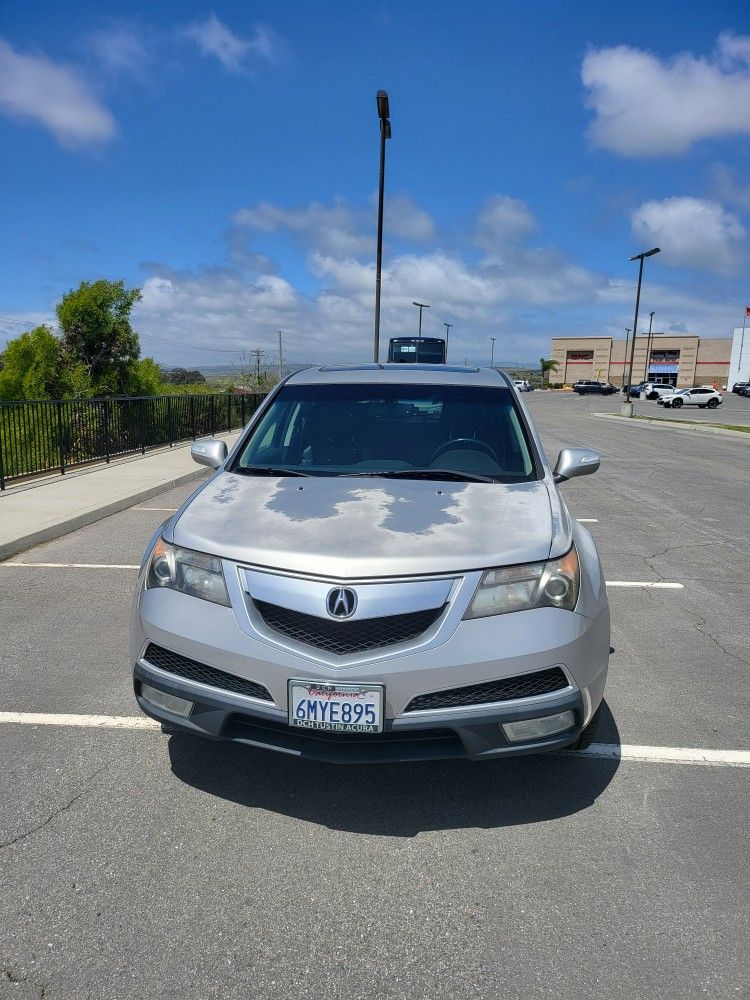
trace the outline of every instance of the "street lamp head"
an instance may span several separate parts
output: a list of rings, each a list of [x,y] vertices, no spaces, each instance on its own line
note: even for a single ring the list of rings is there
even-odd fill
[[[385,120],[390,117],[389,110],[389,100],[387,92],[383,90],[379,90],[377,93],[377,103],[378,113],[381,120]]]
[[[648,251],[637,254],[629,258],[630,262],[631,261],[639,259],[641,260],[645,258],[660,253],[660,247],[655,247]]]
[[[423,308],[429,308],[431,307],[427,304],[422,303],[414,301],[413,302],[412,304],[418,307]]]

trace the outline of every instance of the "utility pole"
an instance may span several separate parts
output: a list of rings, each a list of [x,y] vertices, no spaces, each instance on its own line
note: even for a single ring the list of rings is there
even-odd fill
[[[278,373],[279,381],[283,380],[283,366],[282,343],[282,332],[280,329],[278,332],[278,351],[279,355],[278,368]]]
[[[494,357],[495,343],[496,337],[490,337],[491,343],[491,363],[490,367],[493,368],[494,366]]]
[[[263,352],[259,349],[255,348],[251,353],[255,356],[256,374],[256,387],[259,392],[260,389],[260,375],[261,359]]]

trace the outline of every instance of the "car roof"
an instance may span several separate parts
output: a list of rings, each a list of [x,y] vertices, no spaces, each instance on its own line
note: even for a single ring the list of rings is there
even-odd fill
[[[459,366],[416,364],[371,364],[313,367],[302,370],[289,377],[286,384],[295,385],[324,384],[360,384],[365,383],[388,384],[430,385],[444,384],[501,387],[512,383],[507,375],[494,369]]]

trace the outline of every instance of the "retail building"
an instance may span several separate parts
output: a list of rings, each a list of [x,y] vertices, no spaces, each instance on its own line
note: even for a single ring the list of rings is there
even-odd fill
[[[582,378],[609,382],[615,385],[621,385],[629,381],[634,384],[644,380],[667,382],[680,388],[706,384],[725,387],[729,374],[732,342],[730,338],[716,339],[702,338],[697,335],[663,335],[654,331],[649,352],[647,346],[649,338],[645,335],[636,337],[634,348],[632,341],[627,342],[609,337],[556,337],[552,339],[551,357],[559,364],[557,370],[550,373],[550,382],[570,385]],[[628,378],[632,352],[632,377]]]

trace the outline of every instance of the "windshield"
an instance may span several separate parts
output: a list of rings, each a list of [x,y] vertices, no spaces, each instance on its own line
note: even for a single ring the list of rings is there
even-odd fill
[[[404,478],[487,479],[505,482],[520,482],[538,478],[531,447],[509,388],[499,387],[431,385],[321,384],[283,387],[246,440],[230,471],[251,474],[297,474],[330,476],[394,474]]]

